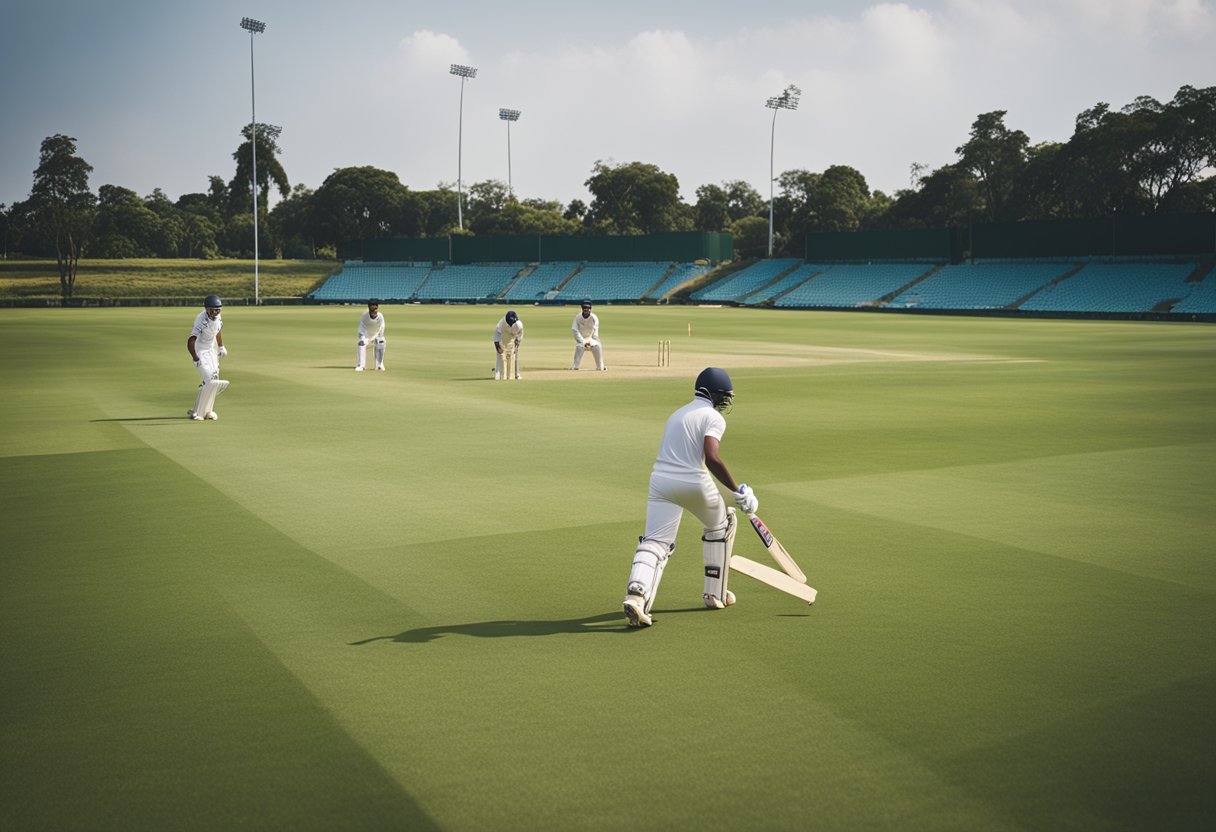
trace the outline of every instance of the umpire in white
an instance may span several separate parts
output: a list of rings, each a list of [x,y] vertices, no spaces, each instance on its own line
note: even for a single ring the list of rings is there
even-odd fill
[[[703,524],[704,605],[719,610],[736,602],[734,594],[727,589],[729,562],[736,529],[735,508],[726,506],[710,474],[733,493],[736,504],[746,513],[754,513],[759,503],[747,484],[738,485],[719,455],[719,444],[726,427],[724,415],[731,409],[734,393],[728,374],[721,368],[705,368],[694,383],[694,400],[674,412],[667,420],[660,448],[650,477],[645,530],[635,551],[623,606],[630,627],[643,627],[652,625],[651,611],[665,565],[672,552],[684,509],[693,513]]]

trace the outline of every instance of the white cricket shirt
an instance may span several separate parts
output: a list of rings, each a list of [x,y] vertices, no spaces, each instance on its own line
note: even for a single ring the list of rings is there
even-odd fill
[[[514,325],[508,325],[504,316],[495,327],[494,338],[494,343],[501,343],[514,341],[522,338],[523,327],[522,320],[517,319]]]
[[[360,338],[371,339],[377,339],[383,336],[385,331],[385,325],[383,313],[378,313],[375,319],[371,317],[370,312],[365,311],[360,318],[358,334]]]
[[[201,351],[211,351],[215,349],[216,336],[222,328],[222,313],[212,320],[204,309],[196,318],[191,335],[196,338],[195,347],[196,352]]]
[[[575,317],[572,327],[572,331],[576,341],[593,339],[598,341],[599,337],[598,332],[598,318],[593,312],[585,319],[580,311]]]
[[[674,412],[667,420],[663,437],[653,471],[666,476],[698,479],[708,474],[704,461],[704,438],[711,435],[720,441],[725,431],[726,425],[725,419],[706,398],[697,397],[692,401]]]

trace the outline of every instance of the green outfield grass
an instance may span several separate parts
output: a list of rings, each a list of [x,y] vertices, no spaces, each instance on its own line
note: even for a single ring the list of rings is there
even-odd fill
[[[74,291],[75,297],[98,298],[200,298],[213,293],[228,297],[254,297],[254,262],[249,260],[145,259],[81,260]],[[309,260],[271,260],[260,260],[258,267],[258,294],[262,297],[299,297],[314,290],[342,267],[337,261]],[[0,299],[37,298],[57,298],[61,296],[58,267],[54,260],[0,260]]]
[[[983,830],[1208,829],[1216,816],[1212,793],[1216,687],[1216,328],[1195,324],[989,319],[724,309],[599,307],[609,372],[569,372],[572,308],[521,308],[526,331],[520,384],[491,381],[491,331],[503,308],[387,306],[388,372],[352,373],[358,307],[229,307],[218,423],[186,420],[198,379],[184,349],[193,309],[0,310],[0,459],[4,552],[0,559],[0,828],[15,830],[439,829],[450,830]],[[700,527],[687,516],[648,630],[628,630],[619,606],[645,507],[646,483],[666,415],[691,398],[691,379],[707,364],[728,368],[739,394],[721,450],[734,475],[755,487],[763,517],[805,569],[820,598],[811,608],[741,575],[731,578],[738,605],[712,613],[701,607]],[[762,561],[767,557],[747,527],[734,551]],[[673,340],[673,368],[655,367],[658,339]]]

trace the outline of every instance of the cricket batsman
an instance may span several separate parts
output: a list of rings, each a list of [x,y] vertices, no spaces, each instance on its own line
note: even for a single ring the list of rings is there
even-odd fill
[[[590,298],[584,298],[581,303],[581,312],[574,317],[572,328],[575,345],[573,360],[571,370],[578,370],[585,350],[591,351],[595,359],[597,370],[602,371],[606,369],[603,362],[602,349],[599,339],[599,321],[597,316],[591,312],[592,304]]]
[[[755,513],[759,500],[745,483],[738,486],[719,454],[719,444],[726,428],[724,415],[732,408],[734,393],[728,373],[720,368],[705,368],[694,381],[694,400],[675,411],[667,420],[659,451],[650,477],[645,530],[633,557],[623,608],[631,627],[644,627],[652,625],[651,610],[667,560],[673,551],[684,509],[693,513],[703,524],[704,605],[719,610],[735,603],[735,595],[727,589],[730,557],[736,531],[735,508],[726,506],[710,474],[731,491],[738,508],[745,513]]]
[[[201,380],[195,406],[186,412],[192,420],[217,420],[219,415],[214,411],[214,402],[216,395],[228,386],[228,382],[219,379],[219,359],[228,355],[222,336],[222,302],[219,296],[212,294],[205,298],[203,311],[198,314],[187,342],[187,348],[199,373]]]
[[[494,331],[494,344],[497,355],[494,376],[496,380],[502,379],[506,371],[504,365],[504,357],[509,354],[514,356],[514,375],[516,379],[520,378],[518,358],[520,345],[522,341],[523,325],[514,310],[509,310],[497,324]]]
[[[367,311],[361,315],[358,328],[357,356],[355,372],[363,372],[365,367],[366,349],[369,344],[374,344],[375,370],[384,371],[384,358],[386,342],[385,337],[385,323],[383,315],[379,314],[378,309],[379,303],[377,299],[370,299]]]

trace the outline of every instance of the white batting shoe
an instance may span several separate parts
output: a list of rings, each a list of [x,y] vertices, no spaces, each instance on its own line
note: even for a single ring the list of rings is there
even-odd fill
[[[727,589],[724,599],[720,599],[716,596],[712,595],[703,595],[703,600],[706,607],[712,609],[723,609],[728,606],[734,605],[736,601],[735,594]]]
[[[376,366],[376,371],[385,371],[385,368],[382,363],[381,365]]]
[[[205,418],[191,409],[187,413],[190,419],[196,421],[201,421]]]
[[[365,369],[361,366],[357,366],[354,368],[355,372],[363,372],[364,370]]]
[[[623,602],[623,608],[630,627],[647,627],[652,625],[652,617],[645,611],[645,600],[640,596],[631,594],[626,596]]]
[[[206,414],[204,418],[207,420],[218,420],[218,415],[215,411],[211,411]]]

